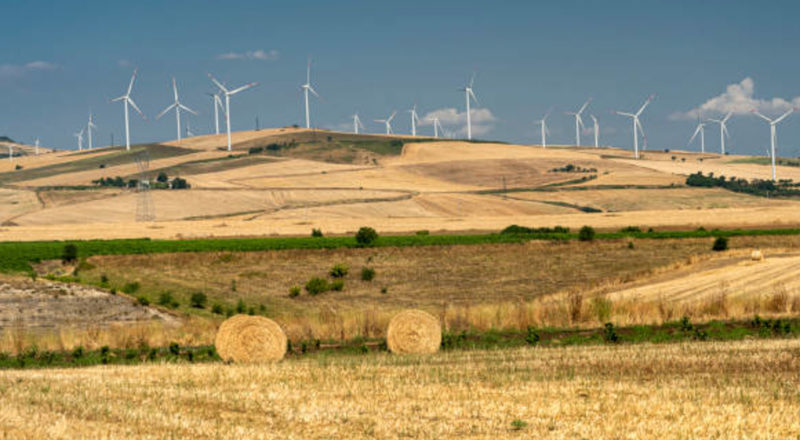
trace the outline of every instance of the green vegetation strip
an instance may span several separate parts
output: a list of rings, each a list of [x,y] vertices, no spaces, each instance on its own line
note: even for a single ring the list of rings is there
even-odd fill
[[[78,258],[85,258],[98,255],[126,255],[160,253],[203,252],[241,252],[298,249],[328,249],[364,247],[352,237],[271,237],[267,238],[219,238],[179,240],[122,239],[114,240],[23,242],[0,242],[0,272],[32,272],[31,263],[62,258],[65,244],[72,243],[78,247]],[[521,243],[533,240],[545,240],[562,241],[579,239],[579,235],[564,228],[549,228],[533,229],[518,227],[508,227],[509,233],[476,234],[470,235],[413,235],[381,236],[370,246],[377,247],[439,246],[508,243]],[[669,231],[638,231],[634,229],[617,232],[596,233],[594,240],[617,240],[627,238],[650,239],[669,239],[723,237],[800,235],[800,229],[757,229]]]
[[[657,326],[649,325],[617,327],[610,323],[601,328],[585,329],[529,328],[523,331],[511,330],[468,331],[443,333],[441,349],[446,350],[502,349],[530,346],[550,348],[581,345],[656,343],[669,343],[689,341],[729,341],[750,338],[800,338],[800,318],[766,319],[756,316],[750,321],[713,321],[701,324],[694,324],[687,318]],[[81,347],[62,352],[40,351],[33,346],[17,356],[0,353],[0,370],[7,369],[73,367],[81,367],[104,364],[130,365],[151,362],[183,363],[216,362],[221,361],[213,346],[183,347],[173,342],[168,347],[154,348],[143,346],[138,348],[114,349],[103,347],[98,350],[86,351]],[[332,354],[355,355],[387,351],[386,339],[376,338],[355,338],[347,341],[324,341],[313,339],[288,344],[287,358],[296,358],[310,355],[322,358]]]

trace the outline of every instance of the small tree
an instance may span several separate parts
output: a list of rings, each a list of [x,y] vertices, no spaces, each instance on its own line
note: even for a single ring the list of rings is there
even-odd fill
[[[369,246],[373,244],[378,238],[378,234],[373,228],[364,226],[359,229],[355,236],[357,243],[362,246]]]
[[[201,309],[205,307],[207,301],[207,297],[204,293],[200,292],[196,292],[191,295],[190,299],[190,303],[193,308],[197,308]]]
[[[167,174],[164,172],[160,172],[157,177],[157,182],[162,183],[167,183],[169,179]]]
[[[595,231],[592,227],[588,226],[583,226],[579,231],[579,233],[578,237],[580,241],[593,241],[595,236]]]
[[[78,255],[78,247],[74,244],[70,243],[65,245],[62,252],[62,262],[66,264],[67,263],[72,263],[77,261]]]
[[[361,273],[361,280],[367,282],[371,281],[374,279],[375,275],[375,271],[373,268],[367,267],[363,267]]]
[[[728,239],[724,237],[717,237],[714,242],[712,248],[713,251],[718,251],[716,252],[724,251],[728,249]]]
[[[321,229],[316,228],[312,228],[312,231],[311,236],[317,238],[323,237],[323,233],[322,233]]]
[[[308,293],[313,296],[323,293],[331,289],[330,288],[329,282],[325,279],[317,277],[313,277],[306,283],[305,288]]]
[[[346,276],[349,272],[349,268],[346,264],[342,263],[338,263],[330,269],[329,274],[332,278],[342,278]]]

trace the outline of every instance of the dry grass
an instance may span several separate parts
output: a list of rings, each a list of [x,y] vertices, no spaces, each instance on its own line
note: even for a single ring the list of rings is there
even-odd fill
[[[442,353],[421,358],[380,355],[293,360],[271,365],[154,365],[57,370],[6,371],[0,378],[3,401],[0,431],[7,438],[349,438],[534,438],[549,439],[688,438],[697,439],[748,438],[752,439],[795,438],[800,430],[800,390],[800,340],[761,340],[730,343],[691,343],[668,345],[607,346]]]

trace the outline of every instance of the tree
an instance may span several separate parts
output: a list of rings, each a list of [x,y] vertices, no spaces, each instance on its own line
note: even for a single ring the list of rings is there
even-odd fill
[[[62,262],[66,264],[67,263],[72,263],[77,261],[78,255],[78,249],[76,245],[71,243],[65,245],[62,252]]]
[[[584,226],[579,230],[579,234],[578,237],[580,241],[590,241],[594,240],[595,235],[595,231],[592,227],[588,226]]]
[[[373,244],[378,238],[378,234],[373,228],[364,226],[359,229],[355,236],[357,243],[362,246],[369,246]]]
[[[197,292],[192,294],[190,299],[190,303],[193,308],[197,308],[201,309],[205,307],[207,300],[207,296],[201,292]]]
[[[166,173],[164,172],[160,172],[157,177],[157,182],[162,183],[167,183],[169,179]]]

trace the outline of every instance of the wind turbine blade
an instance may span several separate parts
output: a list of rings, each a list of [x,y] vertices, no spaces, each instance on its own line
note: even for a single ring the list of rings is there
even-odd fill
[[[121,101],[127,98],[125,97],[127,96],[119,96],[121,97],[114,98],[109,101],[112,102],[116,102]]]
[[[396,111],[393,111],[393,112],[386,122],[391,122],[396,115]]]
[[[637,118],[635,119],[637,126],[638,126],[644,140],[644,145],[646,148],[647,144],[647,137],[644,130],[642,125],[639,119]]]
[[[174,103],[170,105],[157,115],[156,119],[158,120],[159,119],[165,114],[172,109],[177,105]]]
[[[549,109],[544,116],[542,120],[542,121],[546,121],[550,114],[551,114],[552,110],[553,109]]]
[[[227,93],[228,93],[228,91],[212,74],[208,73],[208,75],[211,80],[222,92]]]
[[[308,85],[308,90],[314,95],[319,98],[320,98],[319,94],[315,91],[311,85]]]
[[[589,98],[582,106],[578,112],[576,113],[580,114],[584,111],[589,104],[591,102],[592,98]]]
[[[617,113],[615,114],[620,115],[630,117],[634,117],[637,116],[631,113],[621,112],[617,111],[613,113]]]
[[[727,129],[726,125],[723,124],[722,127],[723,132],[728,139],[730,136]]]
[[[128,103],[145,119],[147,119],[146,117],[141,111],[135,103],[131,98],[127,98]]]
[[[468,88],[469,86],[470,90],[473,86],[474,81],[475,77],[475,75],[476,74],[472,73],[470,79]]]
[[[752,109],[751,112],[752,113],[770,123],[774,122],[769,118],[759,112],[755,109]]]
[[[581,128],[585,128],[584,124],[582,120],[582,118],[580,114],[577,114],[575,115],[579,125]]]
[[[311,59],[309,56],[307,66],[307,80],[306,84],[310,85],[310,75],[311,63]]]
[[[690,139],[688,143],[689,144],[691,144],[696,137],[700,132],[702,126],[700,125],[698,125],[696,129]]]
[[[229,95],[233,95],[258,85],[258,82],[253,82],[251,83],[250,83],[228,92]]]
[[[638,111],[635,115],[639,117],[642,113],[654,98],[656,96],[654,95],[650,95],[645,102]]]
[[[176,82],[175,76],[174,78],[173,76],[172,81],[173,85],[174,97],[175,102],[177,102],[179,101],[178,92]]]
[[[728,121],[731,117],[733,114],[733,112],[729,112],[722,118],[722,122],[724,123]]]
[[[132,91],[132,87],[133,88],[136,76],[137,76],[138,68],[135,68],[130,81],[127,91],[126,95],[130,95]]]
[[[480,103],[478,99],[474,93],[471,87],[468,91],[469,95],[470,95],[477,105],[480,105]]]
[[[797,109],[793,108],[786,112],[781,116],[774,121],[773,124],[777,124],[786,118]]]
[[[197,116],[198,114],[197,112],[193,110],[182,104],[178,104],[179,108],[180,108]]]

